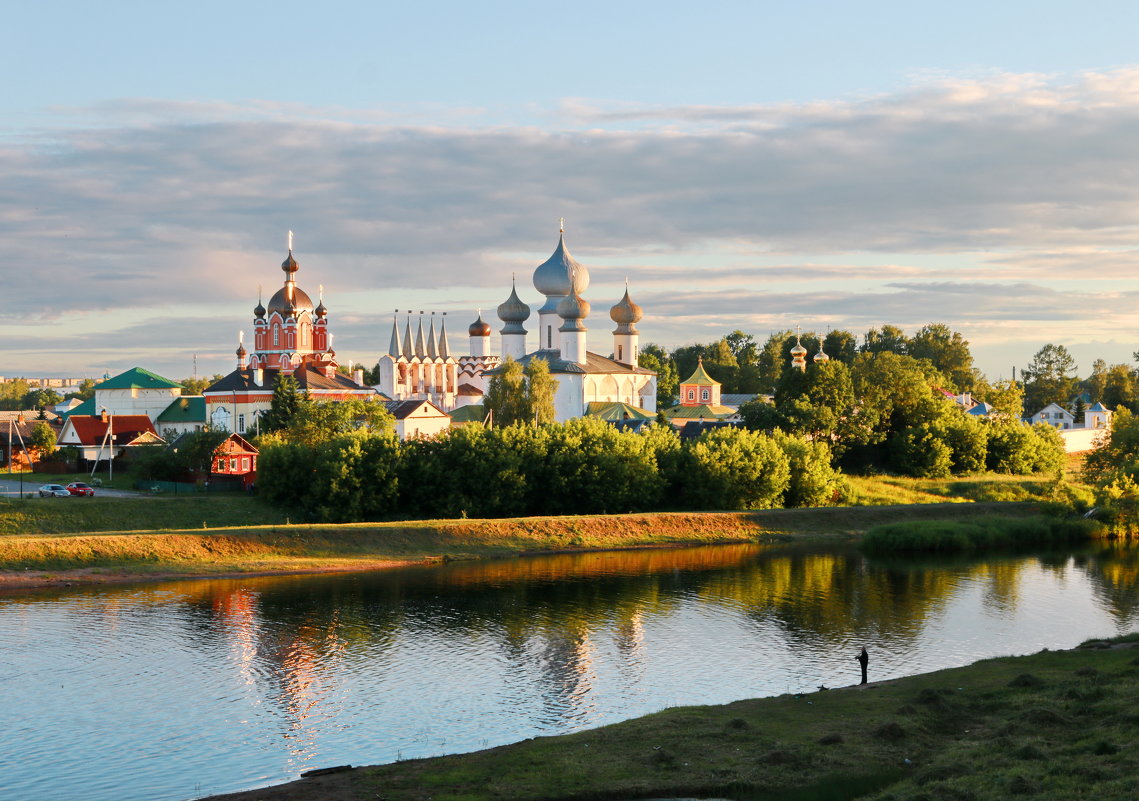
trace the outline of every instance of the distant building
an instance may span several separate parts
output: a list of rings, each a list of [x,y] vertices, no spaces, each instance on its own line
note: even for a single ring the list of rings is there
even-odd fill
[[[691,423],[725,420],[739,420],[738,409],[721,404],[721,383],[712,378],[704,369],[701,357],[693,374],[680,383],[678,404],[661,412],[675,426],[682,428]]]
[[[231,434],[214,450],[210,472],[211,478],[230,479],[240,480],[246,489],[255,483],[257,466],[258,450],[238,434]]]
[[[89,462],[116,459],[126,454],[130,448],[147,445],[165,444],[156,432],[150,417],[145,414],[103,414],[98,416],[72,415],[67,418],[57,441],[58,447],[74,446],[79,450],[81,459]]]

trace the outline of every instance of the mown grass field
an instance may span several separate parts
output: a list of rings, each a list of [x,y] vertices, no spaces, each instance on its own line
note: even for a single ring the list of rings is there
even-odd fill
[[[1110,647],[1104,642],[1070,651],[986,660],[969,666],[858,687],[737,702],[721,706],[675,708],[627,722],[566,736],[539,738],[476,753],[402,762],[300,781],[279,787],[215,797],[214,801],[313,801],[320,799],[385,799],[389,801],[467,801],[718,797],[750,801],[758,799],[912,801],[1009,799],[1131,801],[1139,796],[1139,714],[1133,702],[1139,692],[1139,636],[1132,635]]]

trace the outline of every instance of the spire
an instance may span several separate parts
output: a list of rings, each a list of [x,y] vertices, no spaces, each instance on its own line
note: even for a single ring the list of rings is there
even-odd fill
[[[434,312],[431,313],[429,332],[426,343],[426,355],[433,360],[438,357],[438,351],[436,341],[436,332],[434,324]]]
[[[389,346],[388,355],[396,359],[400,357],[402,349],[398,328],[398,319],[393,314],[393,325],[391,338]],[[398,308],[395,313],[398,314]]]
[[[424,340],[424,333],[422,324],[423,320],[423,312],[421,309],[414,347],[414,355],[422,359],[426,356],[426,350]]]
[[[412,332],[410,326],[410,320],[411,310],[407,310],[408,317],[406,323],[402,347],[402,356],[409,361],[414,357],[413,342]]]
[[[439,357],[445,360],[451,357],[445,325],[446,312],[443,311],[438,342],[438,353]]]

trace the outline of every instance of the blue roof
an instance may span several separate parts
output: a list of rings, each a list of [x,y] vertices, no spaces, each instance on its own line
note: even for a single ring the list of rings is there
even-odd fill
[[[1101,402],[1097,402],[1089,407],[1086,411],[1093,412],[1108,412],[1109,410],[1105,408]]]
[[[987,416],[993,414],[995,411],[994,407],[986,402],[980,402],[966,412],[968,414],[978,416]]]

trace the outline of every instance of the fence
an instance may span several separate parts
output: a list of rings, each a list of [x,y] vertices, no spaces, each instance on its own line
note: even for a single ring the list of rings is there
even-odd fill
[[[152,480],[142,480],[134,482],[134,488],[140,491],[161,494],[183,495],[226,492],[244,492],[244,487],[241,480],[227,479],[212,479],[208,482],[176,482]]]

